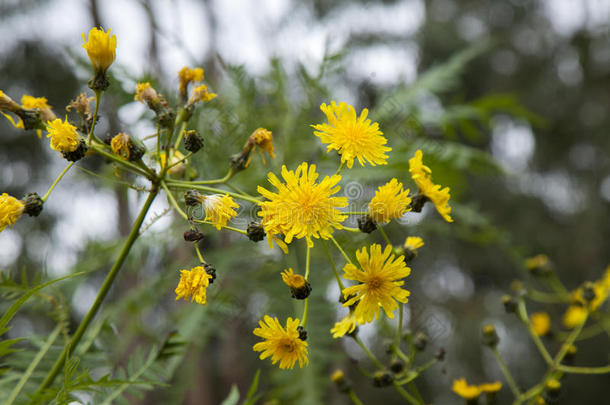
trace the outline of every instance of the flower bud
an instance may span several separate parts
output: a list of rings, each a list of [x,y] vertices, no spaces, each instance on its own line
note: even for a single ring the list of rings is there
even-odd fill
[[[25,205],[24,212],[30,216],[35,217],[39,215],[43,209],[44,202],[39,195],[35,192],[27,193],[23,199]]]
[[[346,379],[344,374],[342,370],[338,369],[331,375],[331,379],[336,385],[340,392],[344,392],[345,393],[350,391],[351,387],[349,383]]]
[[[306,341],[307,339],[307,333],[305,329],[301,326],[299,326],[298,325],[297,330],[299,333],[299,339],[303,341]]]
[[[441,347],[437,352],[435,355],[435,358],[439,361],[443,361],[445,357],[446,353],[445,349]]]
[[[553,269],[552,265],[548,257],[544,254],[540,254],[533,257],[526,259],[524,263],[526,269],[534,275],[537,276],[544,276],[552,273]]]
[[[424,204],[428,201],[429,201],[428,197],[423,194],[416,194],[412,199],[410,205],[411,211],[416,212],[418,213],[422,211]]]
[[[370,233],[377,229],[377,226],[374,220],[368,215],[357,218],[359,219],[358,220],[358,227],[361,232],[366,233]]]
[[[83,139],[79,139],[78,144],[75,150],[71,151],[62,152],[62,156],[67,160],[71,162],[75,162],[83,158],[86,154],[88,149],[86,144],[84,140]]]
[[[374,373],[373,378],[373,386],[381,388],[382,387],[386,387],[392,384],[394,380],[393,376],[390,372],[386,371],[378,371]]]
[[[207,274],[211,275],[211,279],[209,280],[209,284],[212,284],[216,278],[216,269],[211,265],[207,263],[204,263],[203,266]]]
[[[189,190],[185,192],[184,196],[185,204],[188,206],[195,206],[199,205],[205,200],[204,196],[200,194],[197,190]]]
[[[496,331],[494,326],[490,324],[483,326],[482,330],[483,344],[493,348],[494,347],[498,344],[499,340],[499,338]]]
[[[423,351],[426,347],[428,342],[428,338],[424,333],[420,332],[418,332],[415,336],[414,342],[413,343],[415,348],[419,351]]]
[[[397,374],[401,373],[404,369],[404,362],[401,360],[397,358],[391,361],[390,367],[391,371],[395,374]]]
[[[196,242],[204,238],[204,234],[200,232],[201,231],[194,229],[189,230],[185,231],[183,236],[185,241],[192,242]]]
[[[265,232],[263,227],[261,223],[255,222],[254,221],[249,223],[246,231],[248,237],[251,241],[258,242],[264,239],[265,237]]]
[[[119,133],[111,139],[111,148],[115,154],[119,155],[124,159],[130,161],[136,161],[142,158],[146,150],[145,149],[143,144],[125,133]]]
[[[184,142],[184,146],[186,150],[190,152],[195,153],[200,150],[204,146],[204,142],[200,135],[194,130],[190,130],[185,132]]]
[[[504,295],[502,298],[502,302],[504,306],[506,313],[515,313],[517,308],[517,303],[515,299],[512,296],[508,295]]]
[[[559,395],[561,387],[561,385],[560,381],[554,378],[551,378],[546,382],[545,387],[545,391],[548,396],[550,400],[556,399]]]
[[[306,299],[310,294],[311,290],[311,286],[305,278],[299,274],[295,274],[291,268],[290,268],[281,273],[283,282],[290,288],[291,293],[292,297],[299,300]]]

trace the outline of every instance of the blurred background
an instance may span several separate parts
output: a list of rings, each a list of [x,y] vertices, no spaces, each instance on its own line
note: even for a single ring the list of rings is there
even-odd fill
[[[292,169],[301,161],[316,162],[324,173],[333,173],[338,159],[327,153],[308,125],[325,121],[318,106],[333,99],[369,109],[393,148],[388,166],[345,171],[342,191],[353,204],[365,206],[377,186],[393,177],[410,184],[407,160],[421,147],[438,183],[451,186],[455,223],[447,224],[429,207],[421,214],[410,213],[386,228],[397,245],[408,235],[420,235],[425,241],[406,284],[412,295],[406,319],[408,327],[431,337],[422,361],[442,347],[448,352],[444,363],[429,370],[417,382],[427,403],[456,404],[450,382],[463,376],[474,384],[503,378],[489,350],[479,343],[481,324],[494,322],[501,339],[499,348],[521,387],[536,383],[546,368],[518,319],[505,314],[500,299],[514,279],[526,279],[522,258],[547,253],[568,289],[599,278],[610,261],[610,115],[610,0],[434,0],[378,1],[262,0],[258,1],[4,0],[0,2],[0,89],[17,101],[24,94],[46,97],[59,117],[72,99],[85,90],[91,72],[81,38],[93,25],[111,29],[118,39],[117,60],[111,69],[112,85],[102,103],[98,137],[124,131],[141,138],[156,131],[149,112],[133,99],[136,81],[149,80],[171,101],[177,100],[177,71],[184,66],[203,66],[207,84],[220,96],[196,113],[190,126],[202,132],[207,146],[191,163],[201,178],[219,178],[227,171],[229,154],[237,153],[252,131],[262,126],[273,131],[277,158],[264,164],[256,156],[249,170],[235,177],[235,184],[251,193],[285,162]],[[169,212],[163,196],[155,202],[146,225],[99,318],[90,353],[81,362],[94,376],[125,371],[173,332],[177,332],[181,347],[155,371],[168,386],[127,394],[128,403],[219,404],[235,384],[243,394],[260,368],[261,403],[275,399],[282,404],[348,404],[327,378],[334,369],[343,367],[365,404],[401,402],[393,390],[376,388],[354,368],[353,360],[367,361],[351,340],[334,341],[328,331],[343,314],[325,253],[318,248],[312,259],[313,308],[309,329],[311,367],[287,373],[260,361],[250,347],[256,340],[251,332],[263,313],[293,316],[289,295],[278,274],[285,268],[304,269],[304,247],[297,244],[288,257],[233,234],[206,229],[202,248],[219,273],[206,307],[173,301],[178,270],[196,264],[191,247],[181,239],[187,224]],[[112,166],[101,160],[85,159],[57,187],[39,218],[22,218],[15,226],[0,233],[0,268],[15,278],[57,277],[82,270],[99,270],[85,280],[68,281],[51,289],[59,305],[35,304],[18,315],[9,336],[45,336],[54,326],[49,314],[67,316],[73,328],[88,309],[141,204],[141,196],[117,183]],[[7,120],[0,119],[0,191],[19,197],[30,191],[44,192],[66,163],[34,134],[13,129]],[[572,376],[564,379],[560,404],[602,404],[609,376]],[[608,335],[601,335],[578,347],[577,364],[598,365],[609,353]],[[383,357],[389,323],[361,328],[361,336]],[[339,234],[339,239],[352,250],[382,237],[375,232],[370,237]],[[254,212],[246,205],[233,225],[244,229]],[[563,306],[547,307],[558,335]],[[500,403],[510,403],[509,389],[500,391]],[[552,338],[545,340],[553,352],[559,348]]]

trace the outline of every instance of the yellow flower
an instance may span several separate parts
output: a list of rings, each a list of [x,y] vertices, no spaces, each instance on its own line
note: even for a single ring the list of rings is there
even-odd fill
[[[536,255],[536,256],[528,258],[524,261],[524,265],[527,270],[531,271],[542,270],[550,267],[550,261],[547,255],[541,254]]]
[[[27,95],[23,95],[21,99],[22,107],[26,109],[38,109],[40,112],[42,121],[47,122],[51,121],[57,118],[53,112],[45,97],[35,97]],[[40,139],[42,131],[38,128],[36,132]],[[23,123],[21,122],[21,126],[23,127]]]
[[[586,309],[582,306],[578,305],[570,305],[564,314],[562,321],[563,325],[567,328],[571,329],[575,327],[580,325],[586,319],[587,313]]]
[[[352,168],[354,159],[357,158],[359,163],[363,166],[367,160],[371,165],[386,164],[387,157],[386,152],[390,151],[391,147],[386,147],[387,140],[379,129],[378,123],[372,123],[367,119],[368,109],[363,109],[361,114],[358,118],[354,107],[343,102],[338,105],[333,100],[330,105],[323,104],[319,107],[327,117],[328,123],[313,125],[315,135],[319,137],[323,143],[328,144],[327,151],[336,150],[341,156],[341,162],[346,163],[348,168]]]
[[[83,47],[86,50],[92,65],[96,74],[103,73],[107,70],[114,61],[116,57],[116,52],[117,40],[115,35],[110,35],[111,30],[109,28],[107,33],[102,30],[95,27],[89,31],[88,38],[86,38],[84,33],[81,34],[84,42]]]
[[[294,273],[292,267],[282,273],[281,274],[283,282],[290,288],[293,298],[298,299],[304,299],[308,297],[311,291],[311,287],[307,280],[303,276]]]
[[[261,149],[260,153],[264,164],[265,162],[263,151],[267,152],[271,158],[275,158],[274,151],[273,141],[273,137],[272,132],[264,128],[257,128],[249,137],[244,148],[252,147],[254,149],[259,148]],[[246,163],[246,167],[247,167],[252,157],[249,157]]]
[[[394,218],[400,218],[405,213],[411,210],[407,208],[411,202],[411,198],[408,197],[409,189],[403,191],[403,185],[394,178],[391,181],[379,187],[375,195],[369,204],[368,208],[370,217],[376,222],[385,223]]]
[[[333,338],[341,338],[347,334],[352,333],[356,328],[358,323],[354,313],[354,311],[350,311],[350,313],[339,321],[334,326],[330,331],[332,334]]]
[[[12,226],[17,221],[24,211],[25,205],[22,201],[15,198],[4,192],[0,197],[0,233],[8,226]]]
[[[208,274],[203,266],[198,266],[188,270],[181,270],[180,279],[178,286],[175,290],[176,295],[176,301],[183,297],[185,301],[191,296],[191,302],[194,301],[202,305],[206,305],[206,290],[212,277],[210,274]]]
[[[180,85],[179,86],[179,91],[185,100],[186,98],[188,85],[192,82],[202,82],[204,75],[204,71],[202,68],[198,68],[192,69],[187,67],[183,67],[178,73]]]
[[[467,384],[466,380],[462,378],[458,380],[454,380],[452,388],[455,393],[461,397],[467,400],[471,400],[477,398],[481,394],[481,390],[479,387]]]
[[[156,91],[149,82],[142,82],[137,84],[136,89],[136,93],[133,100],[142,102],[146,104],[150,104],[156,100],[158,100],[158,95]]]
[[[480,390],[488,394],[492,394],[498,392],[502,387],[502,383],[498,381],[495,381],[497,382],[480,384],[479,387]]]
[[[413,179],[417,185],[420,193],[433,203],[441,216],[448,222],[454,222],[450,215],[451,211],[451,208],[448,203],[450,198],[450,187],[441,188],[441,186],[433,183],[431,177],[431,169],[423,164],[423,155],[421,150],[417,150],[413,158],[409,159],[409,170]]]
[[[260,360],[270,357],[273,365],[279,361],[279,369],[293,368],[297,360],[301,368],[303,364],[308,365],[308,361],[307,342],[301,339],[298,328],[300,323],[299,319],[288,318],[286,324],[286,328],[282,327],[278,319],[266,315],[263,321],[259,321],[260,326],[253,331],[254,335],[261,337],[264,341],[257,343],[253,346],[253,350],[261,352]]]
[[[544,336],[548,334],[551,328],[551,321],[549,315],[545,312],[538,312],[531,314],[530,319],[533,329],[534,333],[538,336]]]
[[[382,253],[380,244],[372,244],[370,248],[370,257],[365,246],[355,254],[362,270],[349,262],[344,268],[344,278],[362,283],[345,288],[342,292],[345,298],[355,295],[343,305],[348,306],[358,302],[354,314],[359,323],[369,322],[378,317],[381,307],[389,318],[394,318],[393,311],[398,308],[397,302],[407,303],[410,292],[400,287],[405,283],[401,280],[410,274],[411,269],[405,265],[404,256],[395,257],[392,253],[392,246],[388,245]]]
[[[193,93],[189,99],[188,102],[189,105],[193,105],[197,102],[206,102],[211,100],[217,97],[217,93],[210,93],[207,86],[202,84],[202,85],[198,86],[193,89]]]
[[[75,126],[71,125],[68,121],[66,116],[64,123],[58,118],[52,121],[47,124],[47,129],[49,133],[46,137],[51,137],[51,141],[50,145],[52,149],[63,153],[74,152],[78,147],[80,139]]]
[[[348,216],[337,209],[348,205],[347,197],[330,197],[339,191],[340,187],[338,184],[342,176],[336,175],[330,177],[326,176],[320,183],[316,183],[318,176],[315,165],[310,165],[303,163],[294,171],[288,171],[284,165],[281,172],[286,183],[282,183],[275,174],[269,172],[268,177],[270,183],[278,189],[277,193],[269,191],[261,186],[257,189],[259,193],[269,200],[260,203],[261,211],[257,214],[263,218],[262,223],[267,235],[284,234],[284,241],[288,244],[295,238],[305,238],[309,247],[313,247],[312,237],[326,239],[330,238],[334,228],[342,228],[341,223]]]
[[[125,159],[129,159],[130,153],[130,139],[128,135],[124,133],[119,133],[111,139],[111,148],[115,154],[119,155]]]
[[[422,238],[414,236],[410,236],[406,238],[404,245],[403,245],[405,249],[409,249],[412,252],[416,252],[419,248],[424,246],[424,242]]]
[[[203,196],[203,207],[206,213],[205,220],[207,221],[211,221],[214,226],[219,230],[226,225],[228,221],[237,215],[237,212],[233,209],[239,207],[239,205],[233,201],[232,197],[228,195],[224,195],[214,194],[216,195]]]

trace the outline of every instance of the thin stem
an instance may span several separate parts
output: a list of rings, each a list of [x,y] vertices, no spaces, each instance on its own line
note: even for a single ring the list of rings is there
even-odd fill
[[[398,323],[395,337],[394,346],[394,347],[398,349],[399,348],[402,335],[403,314],[404,309],[404,305],[403,303],[399,303],[399,312]]]
[[[188,182],[168,181],[167,185],[171,187],[187,189],[193,189],[222,194],[226,194],[236,198],[248,201],[255,204],[259,204],[262,202],[255,198],[241,194],[236,193],[229,191],[216,188],[199,185],[195,185]]]
[[[360,233],[360,230],[357,228],[355,228],[344,226],[343,225],[341,229],[351,232],[356,233]]]
[[[381,225],[377,225],[379,226],[377,227],[385,240],[387,244],[391,246],[392,244],[385,231]]]
[[[87,141],[87,145],[90,146],[93,138],[94,129],[96,125],[99,108],[100,103],[102,94],[102,91],[98,90],[94,90],[95,96],[95,103],[94,114],[93,114],[91,127],[88,136]]]
[[[79,325],[72,338],[64,347],[62,352],[38,389],[34,395],[33,400],[52,384],[55,378],[62,368],[69,353],[75,349],[90,323],[97,313],[112,285],[132,247],[139,235],[139,230],[151,205],[158,193],[158,189],[155,187],[148,196],[135,222],[134,223],[126,241],[121,250],[117,259],[105,279],[90,309]]]
[[[45,202],[55,187],[63,177],[68,171],[75,163],[76,162],[70,162],[64,169],[55,180],[42,198],[42,201]]]
[[[186,220],[188,220],[188,216],[180,207],[174,197],[172,193],[168,188],[164,181],[162,181],[161,184],[162,187],[165,191],[171,204],[182,217]]]
[[[518,316],[524,324],[528,330],[532,339],[534,342],[545,361],[549,365],[551,365],[553,361],[549,353],[545,347],[543,343],[539,337],[534,331],[533,326],[529,320],[524,300],[519,298],[518,307]]]
[[[187,123],[186,122],[182,122],[180,130],[178,136],[174,145],[174,149],[178,150],[180,143],[185,132]]]
[[[333,270],[337,283],[340,289],[340,291],[343,291],[345,287],[344,286],[341,280],[337,269],[331,255],[327,245],[326,241],[322,239],[322,244],[327,255],[331,266]]]
[[[191,152],[189,152],[182,158],[170,165],[169,165],[167,170],[169,170],[187,160],[187,159],[193,155],[193,153]]]
[[[104,150],[103,148],[96,145],[92,145],[91,148],[93,150],[97,153],[111,160],[115,163],[125,167],[126,168],[137,174],[139,174],[149,179],[153,180],[150,174],[144,171],[139,167],[130,162],[124,160]]]
[[[203,257],[200,251],[198,244],[198,242],[194,242],[194,246],[198,257],[200,261],[202,264],[206,264],[206,262]]]
[[[410,403],[412,404],[419,405],[424,403],[420,402],[405,390],[396,382],[392,382],[397,392]]]
[[[195,181],[189,183],[191,184],[199,185],[214,184],[219,184],[224,183],[231,179],[235,173],[233,169],[231,168],[227,174],[222,178],[218,179],[210,180]]]
[[[497,347],[490,347],[502,371],[515,398],[520,398],[521,393],[513,377],[505,363]]]
[[[354,338],[356,342],[371,360],[380,370],[385,370],[386,368],[385,367],[377,358],[366,346],[358,336]]]
[[[347,394],[352,402],[356,405],[364,405],[362,401],[357,397],[354,391],[350,388]]]
[[[580,325],[575,328],[568,337],[568,338],[563,344],[559,352],[553,360],[552,364],[552,368],[555,369],[559,367],[561,362],[575,341],[582,331],[585,324],[589,314],[588,309],[585,313],[585,317]]]
[[[556,368],[560,371],[568,373],[581,374],[603,374],[610,373],[610,365],[602,367],[577,367],[560,365]]]
[[[330,236],[330,238],[338,249],[342,254],[348,263],[353,264],[350,258],[349,257],[339,244],[334,237]]]
[[[338,175],[340,173],[343,168],[345,164],[346,163],[342,161],[339,166],[335,174],[336,175]]]
[[[229,226],[226,225],[221,228],[233,231],[239,233],[243,235],[247,235],[247,231],[236,228]],[[216,226],[212,222],[203,220],[194,220],[193,218],[193,222],[202,224]]]
[[[308,315],[309,301],[309,297],[305,299],[302,320],[301,325],[304,329],[306,327]],[[311,249],[308,245],[307,247],[306,256],[306,264],[305,275],[304,277],[306,281],[308,281],[310,272],[310,259]]]

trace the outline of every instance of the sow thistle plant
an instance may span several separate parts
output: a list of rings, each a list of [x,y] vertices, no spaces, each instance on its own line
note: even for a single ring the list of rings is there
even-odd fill
[[[154,200],[162,193],[188,229],[182,237],[191,244],[199,264],[175,272],[175,299],[189,301],[186,305],[205,306],[212,300],[207,291],[215,287],[216,269],[207,259],[198,242],[204,237],[198,226],[237,233],[256,243],[266,238],[269,249],[288,253],[292,249],[305,249],[305,268],[278,268],[276,282],[286,284],[286,296],[303,303],[301,313],[282,319],[267,313],[251,331],[259,340],[251,349],[281,369],[308,367],[310,352],[317,349],[307,341],[308,319],[312,288],[311,281],[319,272],[332,271],[340,292],[339,301],[345,316],[325,331],[337,339],[353,339],[374,366],[372,371],[357,367],[377,387],[391,387],[409,404],[426,404],[415,383],[422,373],[444,359],[444,349],[423,364],[417,356],[425,349],[428,339],[424,334],[403,331],[405,305],[409,302],[408,278],[412,271],[408,265],[425,245],[423,238],[405,233],[399,242],[390,240],[383,227],[410,212],[420,213],[426,204],[433,206],[444,221],[453,222],[449,187],[435,183],[421,149],[408,158],[408,174],[379,185],[366,210],[357,212],[341,192],[344,171],[353,169],[355,160],[362,167],[386,165],[391,149],[379,123],[369,120],[366,107],[359,113],[348,103],[331,101],[319,106],[327,122],[313,124],[312,142],[317,137],[330,153],[339,155],[336,172],[323,173],[312,162],[284,163],[279,174],[268,172],[266,183],[258,184],[254,196],[233,186],[230,179],[252,166],[253,156],[258,152],[264,165],[266,158],[276,159],[272,132],[261,126],[248,137],[241,151],[228,157],[228,173],[220,179],[200,179],[188,163],[205,155],[205,139],[189,125],[197,107],[219,97],[204,84],[204,69],[185,67],[178,72],[178,105],[173,105],[148,82],[137,83],[133,98],[155,113],[154,147],[148,149],[142,140],[124,131],[101,140],[95,132],[101,98],[111,84],[107,73],[116,58],[117,38],[109,31],[92,27],[83,44],[94,71],[89,84],[94,96],[81,94],[65,108],[78,116],[79,121],[57,117],[45,98],[23,95],[21,106],[0,90],[0,111],[17,128],[46,134],[50,148],[70,162],[42,197],[32,192],[20,199],[3,192],[0,198],[0,231],[13,226],[23,214],[38,216],[56,185],[77,161],[97,154],[113,164],[118,177],[124,172],[145,179],[147,196],[121,250],[97,294],[95,300],[36,390],[29,394],[33,401],[43,402],[53,395],[50,389],[90,327],[140,233],[145,218]],[[499,338],[492,324],[483,327],[483,343],[493,351],[517,403],[543,403],[557,394],[566,373],[610,373],[610,367],[576,367],[562,363],[577,350],[575,344],[582,334],[591,335],[584,326],[590,318],[607,329],[607,314],[603,312],[610,290],[610,267],[601,279],[569,293],[558,280],[547,257],[539,256],[524,263],[532,276],[550,288],[550,293],[520,285],[513,294],[503,299],[506,310],[519,316],[549,368],[541,382],[525,391],[517,385],[497,348]],[[359,326],[397,317],[396,329],[388,349],[389,359],[378,358],[357,334]],[[449,388],[468,403],[493,403],[504,384],[497,380],[472,385],[460,377]],[[527,315],[526,299],[567,305],[562,321],[568,332],[554,333],[553,319],[545,311]],[[370,242],[349,253],[335,237],[338,232],[371,234],[377,230],[385,244]],[[355,404],[363,404],[342,369],[335,371],[330,378]],[[243,206],[256,206],[256,218],[243,229],[229,225]],[[311,253],[315,248],[327,252],[328,266],[311,272]],[[551,337],[561,343],[558,353],[553,357],[542,339]],[[338,267],[329,251],[329,244],[344,258]],[[349,216],[357,216],[357,229],[345,225]],[[8,404],[19,396],[23,383],[12,391]]]

